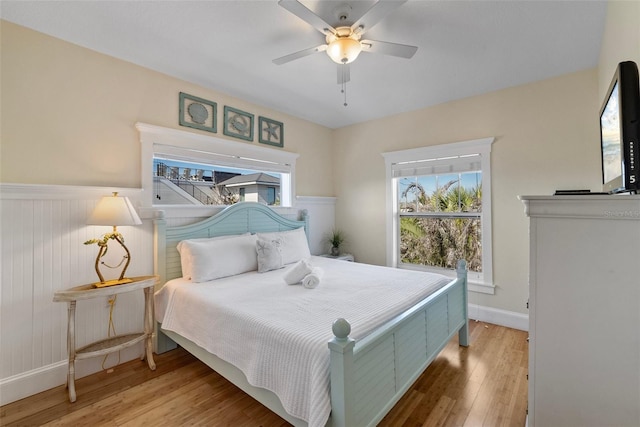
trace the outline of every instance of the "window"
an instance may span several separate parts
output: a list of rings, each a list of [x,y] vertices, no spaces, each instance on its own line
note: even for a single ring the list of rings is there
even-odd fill
[[[387,256],[389,265],[402,268],[424,269],[453,275],[457,259],[466,259],[469,270],[470,290],[493,294],[492,276],[491,231],[490,150],[493,138],[478,140],[387,153],[383,153],[387,169],[387,231],[388,243]]]
[[[273,205],[277,203],[276,187],[267,187],[267,204],[269,205]]]
[[[297,154],[271,148],[257,146],[243,142],[237,142],[185,131],[165,128],[139,123],[135,126],[139,129],[142,148],[142,185],[147,195],[142,206],[150,207],[156,205],[188,205],[192,206],[232,204],[242,199],[271,204],[278,202],[281,206],[292,206],[294,194],[294,177]],[[272,190],[275,194],[270,198]]]

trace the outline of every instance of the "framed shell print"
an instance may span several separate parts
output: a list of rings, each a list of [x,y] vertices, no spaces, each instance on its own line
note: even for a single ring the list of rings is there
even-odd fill
[[[217,111],[217,103],[184,93],[180,91],[179,98],[179,125],[189,127],[215,133],[217,132],[217,123],[216,119]]]

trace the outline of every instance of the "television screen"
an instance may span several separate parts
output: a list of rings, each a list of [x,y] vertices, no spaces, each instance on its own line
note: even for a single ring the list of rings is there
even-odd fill
[[[618,95],[618,84],[616,82],[605,105],[600,119],[601,125],[602,161],[604,183],[608,183],[621,176],[622,172],[621,141]]]
[[[620,193],[625,192],[636,193],[640,186],[640,87],[637,65],[631,61],[625,61],[618,64],[600,112],[601,147],[602,165],[603,191],[611,193]]]

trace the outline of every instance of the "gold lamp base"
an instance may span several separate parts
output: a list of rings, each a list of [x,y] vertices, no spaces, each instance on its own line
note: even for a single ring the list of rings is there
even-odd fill
[[[94,283],[94,287],[99,288],[107,287],[112,286],[130,283],[134,282],[132,281],[134,280],[127,278],[122,278],[124,279],[107,280],[109,281],[102,282],[98,282]]]

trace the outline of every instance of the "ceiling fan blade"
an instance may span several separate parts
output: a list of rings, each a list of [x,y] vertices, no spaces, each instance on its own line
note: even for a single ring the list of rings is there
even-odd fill
[[[359,19],[351,26],[351,30],[359,34],[370,29],[392,11],[406,2],[408,0],[379,0]]]
[[[279,0],[278,4],[282,7],[298,17],[312,26],[325,35],[332,34],[336,34],[336,30],[313,12],[297,0]]]
[[[337,82],[339,85],[350,81],[350,71],[349,64],[338,64],[337,67]]]
[[[272,60],[273,63],[277,65],[281,65],[294,60],[319,52],[325,51],[327,48],[326,44],[310,48],[309,48]]]
[[[400,57],[409,59],[415,54],[419,47],[407,45],[387,42],[371,40],[361,40],[362,51],[365,52],[375,53]]]

